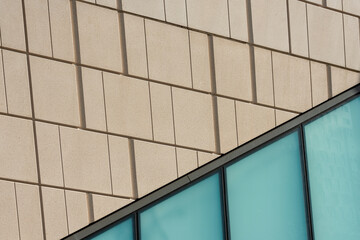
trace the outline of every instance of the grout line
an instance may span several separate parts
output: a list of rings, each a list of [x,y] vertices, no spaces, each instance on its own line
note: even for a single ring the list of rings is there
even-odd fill
[[[257,95],[256,72],[255,55],[254,50],[254,46],[249,46],[249,57],[250,67],[251,81],[252,99],[251,103],[257,103]]]
[[[177,178],[179,178],[179,173],[178,164],[177,147],[174,147],[175,151],[175,156],[176,164]]]
[[[52,32],[51,21],[50,9],[50,5],[49,0],[47,0],[48,17],[49,27],[49,32],[50,36],[48,37],[50,37],[51,51],[52,57],[54,57],[53,44]]]
[[[308,10],[308,4],[305,3],[305,9],[306,17],[306,21],[307,37],[307,44],[308,46],[307,45],[308,51],[308,58],[310,61],[310,40],[309,29]]]
[[[226,5],[227,3],[227,9],[228,17],[228,21],[229,33],[230,39],[232,35],[231,32],[232,34],[231,29],[231,22],[230,17],[231,19],[230,14],[230,7],[229,0],[227,0]]]
[[[21,240],[20,224],[19,214],[18,205],[18,201],[17,196],[16,185],[14,181],[13,186],[14,186],[15,202],[16,208],[17,218],[18,228],[19,240]]]
[[[326,66],[327,77],[328,91],[328,98],[331,98],[333,94],[332,91],[332,81],[331,66],[327,65]]]
[[[112,174],[111,159],[110,148],[109,139],[109,135],[106,135],[107,143],[108,154],[109,164],[110,181],[111,185],[111,191],[112,195],[114,195],[113,186],[113,179]]]
[[[136,199],[138,198],[138,188],[137,183],[136,168],[135,153],[134,140],[132,139],[128,139],[129,152],[130,162],[131,171],[132,185],[133,198]]]
[[[1,65],[0,68],[1,66],[3,70],[3,79],[4,87],[5,99],[6,109],[7,113],[9,113],[8,106],[7,91],[6,85],[5,72],[5,67],[3,54],[3,50],[1,49],[0,49],[2,64],[2,66]]]
[[[252,17],[251,4],[251,0],[246,0],[246,4],[247,18],[248,35],[248,42],[253,44],[254,43],[252,21]]]
[[[125,30],[124,13],[118,12],[119,29],[120,37],[121,56],[122,60],[122,71],[124,75],[127,75],[128,73],[128,67],[127,54],[126,37]]]
[[[32,79],[30,63],[29,50],[29,45],[27,27],[27,23],[25,7],[25,0],[21,1],[23,13],[23,21],[24,29],[25,43],[26,51],[27,67],[28,75],[29,87],[31,106],[32,115],[31,119],[33,128],[33,134],[34,146],[36,162],[37,176],[37,180],[40,186],[42,183],[41,181],[40,166],[38,148],[37,138],[37,134],[35,120],[34,99],[33,94],[32,83]],[[42,191],[39,190],[39,197],[40,205],[41,217],[42,229],[43,239],[46,240],[46,235],[45,220],[44,215],[43,202]]]
[[[344,14],[342,14],[342,20],[343,36],[343,42],[344,58],[344,66],[347,66],[346,55],[347,55],[346,50],[346,40],[345,31]]]
[[[68,218],[68,213],[67,202],[65,190],[63,190],[64,199],[65,209],[66,218],[67,228],[67,232],[69,235],[69,225],[68,221],[69,223]]]
[[[185,0],[185,4],[186,16],[186,26],[188,27],[189,24],[187,23],[189,22],[188,19],[188,13],[187,0]]]
[[[289,52],[292,53],[293,51],[292,52],[291,36],[290,20],[290,15],[289,0],[286,0],[287,16],[287,24],[288,34],[289,48]]]
[[[117,9],[115,10],[122,11],[122,0],[117,0],[116,3],[117,7],[116,5]]]
[[[147,70],[147,76],[148,80],[150,77],[149,72],[149,68],[148,53],[147,43],[147,39],[146,34],[147,36],[146,29],[146,25],[145,18],[143,18],[144,31],[145,45],[146,56]]]
[[[174,105],[173,94],[172,87],[170,87],[171,98],[172,114],[173,128],[174,140],[174,144],[176,147],[176,133],[175,120]]]
[[[62,173],[63,181],[63,185],[64,189],[66,187],[65,182],[65,177],[64,168],[63,159],[62,148],[61,135],[60,126],[58,126],[58,133],[59,143],[60,153],[61,161]]]
[[[322,0],[322,5],[325,7],[327,7],[327,0]]]
[[[220,136],[219,123],[218,108],[217,97],[215,96],[211,96],[212,100],[213,114],[214,130],[215,146],[215,153],[221,155],[220,148]]]
[[[274,72],[273,57],[273,53],[271,50],[270,54],[271,52],[271,67],[272,77],[273,95],[273,101],[274,109],[278,109],[274,106],[276,105],[275,90],[275,85]],[[281,108],[280,110],[282,110]]]
[[[190,65],[191,81],[191,87],[193,90],[194,86],[193,73],[192,60],[191,45],[190,30],[187,30],[188,36],[188,41],[189,45],[188,43],[189,48],[188,46],[189,51]]]
[[[196,151],[197,165],[197,169],[199,166],[199,160],[198,151]]]
[[[2,38],[1,29],[1,25],[0,27],[0,46],[2,46]]]
[[[237,116],[236,102],[235,99],[233,102],[234,102],[235,117],[235,121],[236,131],[237,145],[238,147],[239,145],[238,129]]]
[[[163,0],[163,5],[164,13],[164,17],[165,21],[167,21],[166,18],[167,20],[166,11],[166,0]]]
[[[95,222],[94,221],[94,210],[93,201],[93,197],[91,193],[86,193],[87,202],[88,214],[88,219],[89,223]]]
[[[215,62],[214,45],[213,37],[212,35],[208,35],[208,43],[209,59],[211,84],[211,94],[216,95],[217,91],[216,86],[216,77]]]
[[[309,75],[310,79],[310,88],[311,98],[312,108],[314,105],[313,95],[313,91],[312,87],[313,89],[312,76],[312,72],[311,61],[308,61],[309,65],[309,69],[310,77]]]
[[[86,128],[86,123],[85,106],[84,95],[82,79],[81,60],[80,45],[80,41],[78,28],[77,9],[76,4],[76,0],[71,0],[71,14],[72,22],[73,38],[74,46],[75,60],[76,80],[77,86],[78,100],[79,108],[80,128],[83,128],[82,129]]]
[[[104,77],[103,72],[101,72],[102,82],[103,93],[104,103],[104,108],[105,120],[106,132],[108,132],[108,123],[107,112],[106,103],[105,90]]]
[[[153,115],[152,104],[151,95],[151,91],[150,82],[148,82],[148,90],[149,98],[150,112],[151,122],[152,136],[152,140],[156,140],[154,138],[154,130]]]

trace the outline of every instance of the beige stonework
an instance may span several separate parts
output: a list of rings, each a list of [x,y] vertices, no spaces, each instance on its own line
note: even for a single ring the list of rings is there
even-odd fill
[[[359,18],[343,14],[344,28],[345,47],[346,63],[346,67],[354,69],[359,71],[360,69],[360,41]]]
[[[230,34],[231,38],[232,38],[244,41],[248,41],[248,30],[247,7],[246,0],[229,0],[228,3],[230,23]]]
[[[68,222],[69,233],[71,233],[85,226],[89,223],[88,209],[87,204],[87,198],[85,193],[81,192],[70,191],[66,190],[65,193],[65,198],[67,210],[67,214]]]
[[[312,61],[311,64],[311,73],[312,93],[312,98],[313,106],[315,106],[325,101],[329,98],[328,82],[327,69],[325,64],[318,63]]]
[[[134,12],[138,14],[150,17],[162,20],[165,20],[165,18],[163,0],[149,0],[145,1],[139,0],[122,0],[122,6],[123,10],[131,12]]]
[[[132,202],[132,200],[119,198],[110,197],[101,195],[93,194],[92,196],[93,200],[94,214],[94,219],[97,220],[105,216],[122,207]]]
[[[4,181],[0,180],[0,209],[1,213],[0,224],[0,239],[8,239],[19,240],[18,222],[17,209],[16,197],[14,183],[9,181]]]
[[[220,153],[224,153],[238,146],[237,134],[236,119],[236,114],[235,101],[229,99],[218,97],[217,99],[218,115],[219,127],[220,149]]]
[[[282,124],[283,123],[297,116],[297,114],[290,112],[279,110],[275,110],[276,118],[276,124],[277,126]]]
[[[351,87],[355,85],[360,83],[360,73],[347,70],[335,67],[331,67],[331,79],[332,87],[331,85],[332,92],[332,96],[334,96]]]
[[[176,157],[177,161],[178,177],[179,177],[197,168],[198,166],[197,162],[198,162],[197,156],[197,152],[193,150],[182,148],[176,148]]]
[[[273,76],[272,55],[271,51],[265,49],[254,47],[255,68],[256,88],[257,98],[257,102],[268,105],[274,106],[274,97]]]
[[[164,1],[166,16],[166,21],[172,23],[178,24],[183,26],[187,26],[187,16],[186,1],[188,0],[176,0],[178,1],[170,0],[166,0]]]

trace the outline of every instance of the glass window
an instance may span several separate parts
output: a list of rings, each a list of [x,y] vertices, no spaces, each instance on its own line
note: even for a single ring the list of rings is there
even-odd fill
[[[149,208],[140,213],[140,226],[141,240],[219,240],[223,239],[223,224],[222,199],[221,201],[222,192],[220,186],[220,178],[218,172],[180,192]]]
[[[282,240],[303,240],[308,238],[303,184],[302,167],[298,132],[294,132],[227,167],[226,168],[226,181],[228,201],[230,234],[232,240],[250,239],[255,240],[271,239]]]
[[[134,240],[133,219],[133,217],[129,218],[129,219],[122,221],[121,222],[111,226],[91,236],[86,238],[86,240],[120,240],[118,239],[125,240]]]
[[[357,98],[310,123],[305,126],[305,138],[311,201],[315,240],[337,240],[339,239],[356,240],[360,239],[360,97]]]

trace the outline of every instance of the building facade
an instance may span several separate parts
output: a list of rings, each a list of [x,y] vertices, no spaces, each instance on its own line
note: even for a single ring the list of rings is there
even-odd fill
[[[0,0],[0,239],[59,239],[201,166],[219,156],[360,82],[360,51],[359,28],[360,2],[356,0],[320,1],[284,0],[26,0]]]

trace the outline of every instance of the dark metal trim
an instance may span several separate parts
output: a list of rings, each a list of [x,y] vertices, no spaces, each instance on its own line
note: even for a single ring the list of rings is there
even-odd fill
[[[158,189],[122,208],[85,227],[71,234],[62,240],[80,240],[124,218],[129,216],[139,210],[147,207],[180,190],[194,182],[196,180],[209,175],[216,171],[220,172],[224,165],[229,163],[254,151],[259,148],[292,131],[306,123],[313,120],[337,107],[341,104],[359,94],[360,94],[360,83],[352,88],[305,112],[293,119],[263,134],[248,142],[221,156],[209,163]]]

